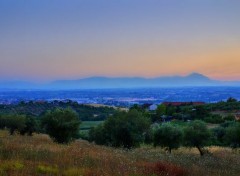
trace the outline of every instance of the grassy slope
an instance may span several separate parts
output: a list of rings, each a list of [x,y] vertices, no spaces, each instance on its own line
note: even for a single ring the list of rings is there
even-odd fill
[[[160,148],[144,147],[130,151],[127,151],[94,145],[84,141],[77,141],[69,145],[61,145],[53,143],[47,135],[35,135],[32,137],[15,135],[10,137],[6,131],[0,131],[0,175],[12,175],[16,176],[37,175],[44,175],[87,176],[98,176],[102,175],[107,176],[138,176],[149,175],[153,176],[152,172],[155,170],[156,175],[167,175],[171,176],[190,175],[194,175],[198,176],[202,175],[207,176],[227,175],[236,176],[240,173],[240,169],[239,165],[240,161],[240,156],[239,151],[233,151],[227,148],[223,148],[213,147],[208,150],[213,153],[201,158],[195,149],[190,150],[184,148],[174,151],[172,155],[170,155]],[[158,162],[157,169],[155,166],[154,162]]]

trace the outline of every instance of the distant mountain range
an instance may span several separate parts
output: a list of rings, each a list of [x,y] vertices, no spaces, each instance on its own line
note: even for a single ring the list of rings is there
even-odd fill
[[[171,76],[151,78],[133,77],[118,77],[114,78],[106,77],[94,77],[86,78],[75,80],[60,80],[56,81],[46,84],[34,84],[29,82],[19,81],[10,81],[0,82],[0,88],[3,89],[93,89],[116,88],[150,88],[165,87],[169,87],[200,86],[240,86],[240,81],[223,81],[213,80],[204,75],[197,73],[193,73],[186,76]]]

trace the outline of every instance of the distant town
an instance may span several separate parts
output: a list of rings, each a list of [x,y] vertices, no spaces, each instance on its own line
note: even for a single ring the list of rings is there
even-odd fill
[[[234,97],[240,101],[240,89],[237,87],[183,87],[181,88],[164,88],[124,89],[113,89],[79,90],[61,90],[57,91],[37,90],[0,90],[0,104],[17,104],[22,101],[27,102],[31,101],[44,102],[62,101],[65,102],[70,100],[76,102],[80,104],[99,104],[111,106],[122,107],[130,107],[135,104],[143,105],[144,104],[160,104],[164,102],[195,102],[212,103],[226,100],[230,97]]]

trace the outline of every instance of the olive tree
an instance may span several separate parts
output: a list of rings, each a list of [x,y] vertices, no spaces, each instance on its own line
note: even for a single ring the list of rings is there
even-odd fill
[[[26,124],[25,125],[26,120],[26,116],[25,115],[11,114],[10,115],[6,115],[5,118],[5,125],[7,129],[8,127],[10,135],[13,135],[15,131],[19,131],[19,132],[23,129],[25,128]]]
[[[162,125],[155,131],[154,136],[154,146],[168,147],[167,148],[170,154],[172,150],[172,149],[176,149],[180,147],[182,141],[183,133],[181,129],[177,126],[172,125],[168,123]]]
[[[184,130],[184,141],[186,146],[192,147],[196,147],[199,151],[201,156],[205,155],[204,154],[202,147],[204,147],[207,143],[210,137],[210,132],[207,128],[206,124],[203,121],[197,120],[190,122]]]
[[[20,129],[20,134],[22,135],[29,134],[27,135],[32,136],[33,132],[36,132],[38,128],[38,123],[37,125],[36,117],[30,116],[28,115],[27,117],[26,115],[25,126],[21,131]]]
[[[50,111],[47,112],[42,119],[42,126],[47,134],[55,141],[59,143],[68,143],[71,141],[78,135],[79,131],[80,121],[77,114],[73,110],[69,108],[65,109],[59,109],[57,108],[56,110]]]
[[[119,112],[108,118],[101,126],[97,127],[90,132],[90,139],[98,144],[111,146],[116,147],[121,147],[129,149],[140,145],[140,143],[144,141],[144,133],[149,129],[150,125],[150,119],[141,113],[134,109],[133,109],[128,112]]]

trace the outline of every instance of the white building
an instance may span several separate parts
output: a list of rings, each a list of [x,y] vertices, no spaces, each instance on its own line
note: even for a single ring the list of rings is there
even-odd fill
[[[157,110],[158,105],[154,104],[153,104],[151,105],[150,105],[148,109],[150,110],[148,111],[153,111]]]

